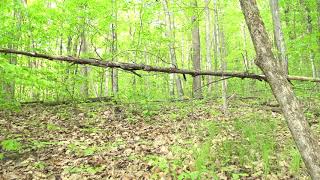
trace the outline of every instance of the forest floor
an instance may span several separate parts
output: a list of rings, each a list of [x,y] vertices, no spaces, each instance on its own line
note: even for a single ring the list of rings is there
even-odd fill
[[[0,112],[0,179],[121,179],[256,179],[309,179],[299,153],[296,149],[285,122],[278,110],[275,103],[266,103],[260,102],[255,99],[235,99],[230,102],[228,116],[222,113],[220,100],[210,100],[164,103],[92,103],[72,105],[48,106],[39,105],[25,106],[18,112]],[[320,102],[314,102],[305,106],[306,113],[313,130],[320,136]]]

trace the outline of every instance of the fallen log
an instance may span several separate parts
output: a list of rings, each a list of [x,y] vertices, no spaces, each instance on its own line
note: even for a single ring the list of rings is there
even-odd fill
[[[87,59],[83,58],[78,58],[70,56],[58,56],[43,54],[35,52],[30,52],[20,51],[12,49],[4,49],[0,48],[0,53],[7,54],[14,54],[26,56],[30,57],[39,58],[45,59],[53,61],[62,61],[74,64],[90,65],[93,66],[107,68],[118,68],[124,70],[133,72],[139,70],[137,71],[154,72],[159,72],[166,73],[181,74],[195,76],[204,75],[211,76],[230,77],[234,77],[244,79],[246,78],[266,81],[266,77],[264,75],[260,75],[244,72],[224,72],[220,71],[216,72],[208,71],[196,71],[192,70],[182,69],[171,67],[163,67],[153,66],[142,64],[128,63],[108,61],[103,61],[98,59],[90,58]],[[288,76],[288,81],[304,81],[315,82],[320,83],[320,79],[316,79],[308,77],[296,76]]]
[[[56,101],[37,101],[21,102],[19,103],[23,106],[42,105],[47,106],[51,106],[66,105],[76,103],[87,103],[104,102],[108,102],[113,101],[112,97],[96,97],[94,98],[88,98],[84,100],[74,100]]]

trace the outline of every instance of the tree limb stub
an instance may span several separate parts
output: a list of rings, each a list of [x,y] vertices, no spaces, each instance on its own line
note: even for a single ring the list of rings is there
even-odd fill
[[[108,61],[104,61],[97,59],[90,59],[78,58],[70,56],[57,56],[44,54],[33,52],[20,51],[12,49],[4,49],[0,48],[0,53],[5,54],[13,54],[26,56],[30,57],[46,59],[52,61],[62,61],[74,64],[79,64],[88,65],[105,68],[117,68],[122,69],[128,71],[133,71],[137,70],[149,72],[159,72],[166,73],[183,74],[187,74],[193,76],[207,75],[208,76],[220,76],[234,77],[238,78],[245,79],[245,78],[258,80],[262,81],[266,81],[266,76],[262,75],[253,74],[245,72],[229,72],[197,71],[184,69],[180,69],[171,67],[162,67],[146,65],[142,64],[128,63]],[[304,81],[315,82],[320,83],[320,79],[316,79],[308,77],[296,76],[288,76],[288,80],[295,81]]]

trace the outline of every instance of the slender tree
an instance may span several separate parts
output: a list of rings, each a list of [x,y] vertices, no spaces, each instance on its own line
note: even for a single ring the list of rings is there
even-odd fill
[[[89,67],[85,65],[81,67],[81,73],[84,78],[84,80],[81,85],[81,94],[86,98],[90,97],[89,96],[89,80],[88,82]],[[80,50],[82,55],[86,55],[88,52],[88,45],[86,37],[85,32],[82,32],[81,37],[81,45]]]
[[[214,71],[217,72],[218,70],[218,65],[220,54],[219,43],[220,45],[219,30],[219,22],[218,5],[217,0],[213,0],[214,10],[214,29],[213,34],[214,44],[213,42],[214,48]]]
[[[272,15],[273,23],[274,35],[274,39],[277,49],[278,53],[279,65],[282,66],[283,69],[286,74],[288,74],[288,58],[286,53],[286,49],[284,37],[282,29],[279,6],[278,1],[279,0],[270,0],[270,7]]]
[[[171,63],[172,67],[177,68],[178,68],[176,56],[175,45],[175,36],[174,29],[175,27],[174,22],[174,18],[173,13],[169,11],[168,4],[168,0],[163,0],[163,5],[164,11],[166,15],[166,25],[168,30],[167,30],[166,34],[170,41],[169,43],[169,47]],[[183,92],[182,84],[179,75],[172,74],[169,76],[173,76],[170,78],[174,81],[175,81],[179,97],[182,97],[184,93]],[[171,1],[172,3],[174,2],[172,1]]]
[[[221,32],[220,38],[221,36],[221,45],[220,43],[221,48],[219,49],[221,49],[220,56],[221,54],[220,63],[220,67],[222,72],[224,72],[225,71],[227,67],[227,63],[225,59],[226,53],[225,40],[224,33],[221,28],[220,34]],[[222,80],[222,94],[223,106],[223,110],[224,114],[228,114],[228,110],[227,93],[227,80]],[[225,78],[223,75],[221,78]]]
[[[205,23],[206,27],[205,31],[206,43],[206,59],[207,69],[208,71],[212,71],[212,65],[211,48],[211,35],[210,37],[211,31],[211,23],[210,12],[209,5],[210,1],[208,0],[204,0],[205,6]],[[211,76],[208,76],[208,92],[210,96],[212,93],[212,81],[213,81]]]
[[[117,44],[117,31],[116,33],[117,13],[118,13],[117,10],[116,0],[112,0],[112,4],[113,8],[112,9],[112,13],[113,21],[111,25],[112,37],[112,43],[111,47],[112,61],[117,61],[116,54],[118,49]],[[111,69],[111,75],[112,89],[113,95],[115,95],[117,94],[119,89],[118,84],[118,70],[116,69]]]
[[[200,45],[200,41],[199,24],[199,20],[197,14],[197,0],[192,0],[192,6],[194,9],[193,15],[192,18],[192,22],[193,28],[192,33],[193,53],[193,67],[195,71],[200,71],[201,69],[201,59],[200,50],[201,52]],[[202,98],[201,80],[201,76],[194,76],[193,79],[193,97],[198,98]]]

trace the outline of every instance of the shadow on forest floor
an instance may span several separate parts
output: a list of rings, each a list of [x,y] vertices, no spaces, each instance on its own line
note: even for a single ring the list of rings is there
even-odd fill
[[[222,115],[220,108],[220,102],[198,101],[167,103],[125,104],[96,103],[80,104],[73,106],[56,106],[52,107],[38,106],[23,107],[19,113],[0,112],[0,179],[139,179],[229,179],[309,179],[299,153],[296,149],[284,120],[274,107],[263,105],[255,100],[242,100],[238,99],[230,102],[229,115]],[[320,117],[309,108],[306,113],[315,132],[320,133],[319,121]],[[319,104],[312,107],[318,108],[315,112],[319,111]]]

